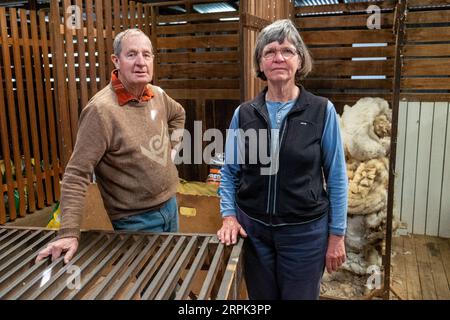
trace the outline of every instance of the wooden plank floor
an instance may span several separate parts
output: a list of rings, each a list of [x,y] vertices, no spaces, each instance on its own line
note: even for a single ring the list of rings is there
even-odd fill
[[[405,300],[450,300],[450,239],[427,236],[413,235],[408,236],[393,237],[393,253],[391,275],[391,287],[394,294]]]

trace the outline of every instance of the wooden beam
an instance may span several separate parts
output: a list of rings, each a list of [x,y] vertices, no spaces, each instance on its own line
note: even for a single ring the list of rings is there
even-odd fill
[[[450,0],[409,0],[408,3],[408,7],[421,6],[435,6],[450,5]]]
[[[342,4],[324,5],[306,6],[296,7],[296,14],[313,13],[320,13],[327,12],[331,13],[338,12],[342,12],[347,13],[361,11],[366,11],[369,5],[376,5],[382,9],[390,9],[394,7],[396,1],[391,0],[387,1],[383,1],[379,0],[381,1],[376,1],[368,3],[367,2],[361,3],[352,3]]]
[[[381,29],[379,30],[354,30],[320,31],[305,31],[301,32],[303,39],[307,45],[313,44],[314,45],[348,44],[349,45],[356,43],[394,43],[395,39],[393,35],[391,30],[387,29]]]
[[[168,89],[164,91],[166,91],[169,96],[175,99],[181,99],[194,100],[203,98],[207,100],[239,100],[240,96],[239,89],[198,89],[194,90],[190,89]]]
[[[396,161],[397,139],[398,119],[401,79],[402,53],[405,36],[406,4],[406,0],[399,0],[396,8],[395,25],[395,48],[396,46],[394,65],[394,79],[392,89],[393,93],[391,103],[392,113],[391,137],[389,167],[388,194],[387,212],[386,233],[385,239],[386,243],[385,248],[385,255],[383,256],[384,274],[384,290],[383,298],[388,300],[390,295],[391,261],[392,237],[392,226],[393,216],[394,194],[395,168]]]
[[[253,29],[259,31],[263,29],[263,28],[271,23],[270,21],[253,15],[248,13],[241,13],[240,18],[241,24],[242,22],[243,27],[250,29]]]

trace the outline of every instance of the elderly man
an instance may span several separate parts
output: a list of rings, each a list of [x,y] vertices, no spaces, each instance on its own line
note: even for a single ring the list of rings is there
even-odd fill
[[[124,230],[160,232],[174,232],[178,230],[178,213],[175,195],[178,181],[178,172],[172,160],[180,141],[172,137],[175,130],[184,128],[185,112],[181,105],[168,96],[161,88],[149,84],[152,79],[154,58],[151,41],[140,29],[129,29],[118,34],[114,40],[114,53],[111,57],[115,67],[111,75],[111,82],[94,96],[83,110],[80,117],[78,134],[74,150],[63,177],[61,203],[62,215],[61,226],[57,239],[40,252],[35,261],[39,261],[51,255],[53,260],[65,253],[65,264],[73,257],[78,247],[85,194],[94,171],[106,209],[116,230]]]

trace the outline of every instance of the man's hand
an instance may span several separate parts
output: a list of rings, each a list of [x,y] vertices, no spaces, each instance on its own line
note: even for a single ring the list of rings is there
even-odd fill
[[[237,240],[237,236],[238,234],[243,237],[247,237],[247,235],[245,231],[241,225],[240,225],[235,216],[228,216],[223,218],[223,224],[221,228],[217,233],[218,238],[220,242],[227,245],[227,246],[231,244],[236,244]]]
[[[70,237],[66,238],[63,238],[55,241],[48,244],[46,248],[40,251],[35,261],[36,263],[51,255],[53,261],[60,257],[62,253],[65,253],[64,262],[66,264],[72,259],[77,250],[78,246],[78,239],[75,237]]]
[[[335,271],[337,271],[339,267],[345,262],[346,258],[345,245],[344,240],[344,236],[339,236],[330,234],[328,240],[328,246],[326,256],[326,268],[328,273]]]

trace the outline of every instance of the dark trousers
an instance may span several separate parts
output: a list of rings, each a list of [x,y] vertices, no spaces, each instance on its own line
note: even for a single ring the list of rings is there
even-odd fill
[[[320,283],[324,271],[328,237],[328,214],[317,220],[304,224],[280,226],[267,226],[251,219],[242,212],[238,212],[237,218],[246,231],[248,235],[244,243],[244,272],[249,298],[253,300],[318,300],[320,292]]]

